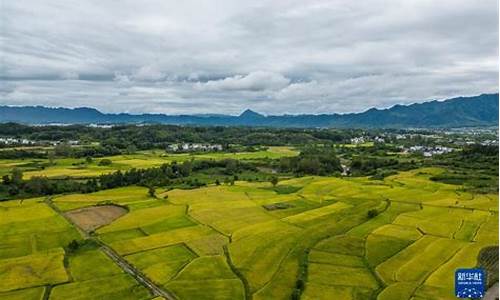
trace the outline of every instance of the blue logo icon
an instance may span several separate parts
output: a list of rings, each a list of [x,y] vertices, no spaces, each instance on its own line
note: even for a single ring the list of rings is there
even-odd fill
[[[455,273],[455,295],[459,298],[481,298],[484,296],[485,282],[486,278],[483,269],[474,268],[476,269],[457,269]]]

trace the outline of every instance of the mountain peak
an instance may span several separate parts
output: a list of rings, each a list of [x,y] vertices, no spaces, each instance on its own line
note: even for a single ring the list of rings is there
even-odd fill
[[[246,110],[238,116],[241,118],[260,118],[264,117],[264,116],[256,112],[251,110],[252,109],[246,109]]]

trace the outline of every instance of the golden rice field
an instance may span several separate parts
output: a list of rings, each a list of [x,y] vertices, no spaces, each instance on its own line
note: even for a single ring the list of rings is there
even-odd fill
[[[430,181],[429,177],[444,170],[436,168],[428,168],[399,173],[379,181],[362,178],[306,177],[279,181],[279,187],[290,187],[290,193],[279,193],[268,183],[238,181],[233,185],[210,186],[189,190],[158,191],[158,198],[150,198],[145,187],[128,187],[91,193],[55,196],[50,200],[62,211],[106,203],[128,207],[128,213],[94,232],[94,237],[105,243],[159,286],[179,299],[290,299],[299,279],[304,288],[300,299],[454,299],[454,272],[456,268],[473,267],[477,264],[477,255],[483,247],[498,244],[498,196],[494,194],[472,194],[461,190],[459,186]],[[46,204],[43,198],[0,202],[0,299],[131,299],[154,299],[153,295],[132,277],[125,273],[96,246],[87,245],[72,253],[65,247],[72,239],[84,239],[75,228]],[[378,216],[369,219],[367,211],[378,210]]]

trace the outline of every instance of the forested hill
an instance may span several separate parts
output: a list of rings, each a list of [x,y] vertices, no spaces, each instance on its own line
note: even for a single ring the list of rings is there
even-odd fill
[[[0,106],[0,122],[16,122],[30,124],[65,123],[72,124],[99,123],[157,123],[183,125],[227,125],[286,127],[330,127],[353,128],[414,128],[447,127],[482,126],[498,126],[499,95],[498,94],[484,94],[472,97],[462,97],[439,101],[433,101],[408,105],[397,105],[387,109],[380,109],[372,108],[362,113],[338,114],[265,116],[247,109],[240,116],[219,115],[180,115],[146,114],[136,115],[123,113],[119,114],[106,114],[92,108],[51,108],[40,106],[15,107],[11,106]]]

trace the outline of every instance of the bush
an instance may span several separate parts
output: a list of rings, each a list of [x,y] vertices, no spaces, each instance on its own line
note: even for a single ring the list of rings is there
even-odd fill
[[[299,300],[301,295],[301,290],[297,289],[293,289],[295,290],[293,291],[291,299],[294,300]]]
[[[75,252],[79,247],[79,243],[75,240],[73,240],[68,244],[67,248],[69,252]]]
[[[372,209],[368,211],[368,218],[371,218],[369,219],[376,217],[378,215],[378,211],[376,209]]]
[[[99,166],[108,166],[112,164],[112,161],[108,159],[103,159],[99,161]]]

